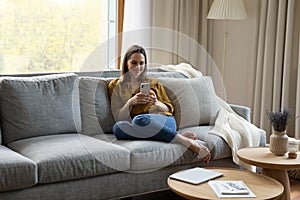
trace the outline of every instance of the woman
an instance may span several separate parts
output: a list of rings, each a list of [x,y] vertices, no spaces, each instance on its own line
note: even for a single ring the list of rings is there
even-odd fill
[[[129,48],[124,56],[122,67],[122,74],[120,78],[117,78],[111,81],[108,86],[108,90],[111,101],[112,111],[116,122],[113,128],[113,131],[117,139],[121,140],[132,139],[146,139],[169,142],[173,140],[187,147],[195,153],[207,163],[210,161],[210,151],[204,146],[195,141],[195,134],[191,132],[185,132],[179,135],[176,131],[176,122],[173,116],[174,108],[169,99],[161,83],[155,79],[146,77],[147,67],[147,58],[145,50],[141,47],[137,45],[134,45]],[[145,94],[140,91],[140,84],[146,82],[150,83],[150,94]]]

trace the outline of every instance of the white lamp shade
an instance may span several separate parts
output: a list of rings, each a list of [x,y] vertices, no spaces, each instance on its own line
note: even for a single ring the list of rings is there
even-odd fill
[[[214,0],[214,1],[211,7],[207,16],[208,19],[213,19],[232,20],[240,20],[247,19],[247,14],[244,5],[243,0]]]

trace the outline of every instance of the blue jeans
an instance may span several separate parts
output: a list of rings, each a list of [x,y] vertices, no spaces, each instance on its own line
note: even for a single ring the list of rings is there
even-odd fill
[[[141,114],[133,117],[132,123],[125,121],[120,121],[115,123],[113,127],[113,132],[118,140],[143,140],[147,139],[159,141],[171,142],[177,134],[176,129],[176,122],[174,116],[167,116],[159,114]]]

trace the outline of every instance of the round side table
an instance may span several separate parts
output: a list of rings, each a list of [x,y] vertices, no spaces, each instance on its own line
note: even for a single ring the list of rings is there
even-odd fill
[[[284,189],[282,185],[277,181],[267,176],[261,175],[247,171],[230,168],[208,168],[210,169],[221,172],[225,175],[216,179],[217,180],[243,180],[249,188],[256,196],[256,198],[232,198],[232,200],[236,200],[257,199],[261,200],[266,199],[270,199],[275,198],[281,195]],[[168,178],[168,184],[171,190],[177,194],[187,199],[193,200],[197,200],[201,199],[203,200],[220,199],[216,195],[213,190],[208,184],[208,182],[203,183],[198,185],[195,185],[176,180],[174,179]],[[226,198],[226,200],[230,200],[230,198]]]
[[[300,168],[300,160],[299,155],[294,159],[288,158],[288,154],[281,156],[276,156],[272,153],[270,151],[268,147],[250,147],[248,148],[243,148],[238,151],[238,158],[242,161],[246,163],[260,167],[263,169],[262,174],[268,176],[277,180],[282,183],[284,187],[284,191],[280,199],[285,200],[290,200],[290,184],[288,175],[287,170],[290,169],[295,169]]]

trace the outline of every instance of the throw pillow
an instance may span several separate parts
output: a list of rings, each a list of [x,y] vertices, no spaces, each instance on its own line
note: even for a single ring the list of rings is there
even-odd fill
[[[65,74],[59,74],[38,76],[26,77],[0,77],[0,114],[2,129],[3,143],[6,144],[13,141],[31,137],[65,133],[73,133],[80,129],[80,116],[78,92],[77,75],[73,73],[69,73]]]
[[[175,109],[174,115],[179,129],[185,127],[196,126],[204,124],[214,124],[216,118],[220,107],[217,101],[215,92],[213,84],[211,77],[205,76],[199,78],[185,79],[163,78],[159,78],[163,85]]]
[[[108,96],[107,88],[108,80],[103,78],[89,77],[80,77],[79,80],[80,105],[81,110],[82,130],[82,134],[89,135],[94,135],[99,134],[108,133],[112,132],[112,128],[115,122],[112,115],[109,97]]]

